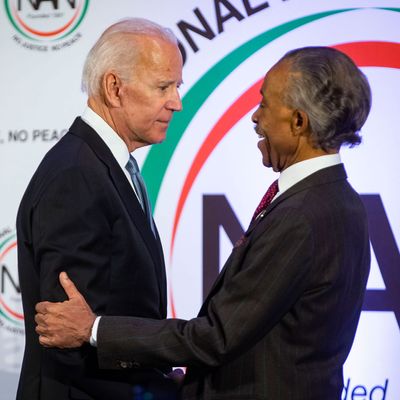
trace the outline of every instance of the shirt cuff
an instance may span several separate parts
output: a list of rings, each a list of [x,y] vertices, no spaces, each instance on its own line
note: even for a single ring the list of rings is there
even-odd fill
[[[92,327],[90,339],[90,345],[97,347],[97,335],[98,325],[101,318],[101,316],[97,316],[95,320]]]

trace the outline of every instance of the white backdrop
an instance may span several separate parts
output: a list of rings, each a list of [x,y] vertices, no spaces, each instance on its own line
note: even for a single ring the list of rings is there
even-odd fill
[[[232,246],[229,227],[221,225],[216,246],[218,259],[213,261],[204,247],[203,232],[214,228],[204,225],[204,217],[209,200],[220,194],[226,207],[232,210],[231,218],[244,229],[261,195],[276,176],[262,166],[250,117],[257,100],[258,82],[269,68],[289,49],[311,45],[342,46],[359,64],[369,78],[373,93],[373,109],[363,131],[364,140],[362,146],[341,152],[351,183],[363,195],[372,194],[381,199],[383,207],[371,209],[374,217],[373,263],[368,286],[368,303],[363,311],[353,348],[345,366],[345,389],[342,399],[398,400],[400,396],[400,267],[399,245],[400,241],[399,137],[396,126],[399,110],[400,74],[400,2],[391,0],[377,1],[337,0],[333,1],[279,0],[153,0],[139,1],[125,0],[59,1],[57,10],[53,1],[6,0],[0,3],[0,69],[3,89],[0,98],[0,179],[1,191],[0,226],[0,400],[14,398],[23,349],[23,324],[16,262],[15,217],[20,199],[31,176],[44,154],[65,132],[74,119],[85,108],[85,98],[80,91],[80,78],[84,57],[101,32],[110,24],[126,16],[142,16],[170,27],[181,41],[186,57],[182,93],[184,110],[174,118],[165,143],[136,152],[155,208],[154,213],[164,245],[169,283],[169,315],[187,318],[194,317],[203,299],[203,270],[206,263],[216,270],[221,267]],[[196,26],[202,35],[184,27],[189,25]]]

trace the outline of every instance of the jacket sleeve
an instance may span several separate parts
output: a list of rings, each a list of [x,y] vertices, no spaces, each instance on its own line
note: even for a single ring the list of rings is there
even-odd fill
[[[61,271],[66,271],[90,304],[94,312],[100,312],[104,309],[107,299],[110,265],[111,208],[107,201],[106,190],[102,185],[99,174],[92,170],[73,167],[60,173],[47,186],[35,205],[32,216],[33,243],[35,266],[38,270],[40,285],[40,301],[62,301],[67,298],[59,282],[58,276]],[[47,354],[51,353],[68,363],[73,362],[71,355],[79,360],[85,353],[85,349],[66,351],[68,350],[47,349]]]
[[[171,319],[159,321],[139,318],[121,317],[101,317],[98,333],[98,353],[100,368],[116,368],[129,366],[133,367],[159,365],[217,366],[226,362],[250,348],[270,330],[292,306],[305,288],[312,263],[314,243],[311,225],[303,214],[297,209],[285,208],[272,213],[256,227],[244,244],[234,249],[227,262],[222,281],[205,304],[199,317],[189,320]]]

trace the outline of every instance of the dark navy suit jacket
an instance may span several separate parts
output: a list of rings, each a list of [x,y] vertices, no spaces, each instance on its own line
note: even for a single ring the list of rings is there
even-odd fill
[[[72,398],[119,399],[132,398],[131,386],[125,382],[138,382],[159,378],[153,369],[129,371],[102,371],[98,368],[96,350],[88,345],[76,350],[45,349],[40,346],[34,328],[34,306],[39,300],[63,301],[66,297],[58,281],[59,271],[66,270],[97,315],[129,315],[159,319],[166,317],[166,284],[164,262],[160,240],[153,233],[148,222],[126,177],[109,149],[93,129],[78,117],[66,135],[49,151],[35,173],[22,199],[17,218],[19,276],[25,317],[26,345],[17,397],[18,400],[60,400]]]

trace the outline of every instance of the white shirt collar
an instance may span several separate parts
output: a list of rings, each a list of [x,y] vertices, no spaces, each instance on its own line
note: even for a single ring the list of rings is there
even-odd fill
[[[130,154],[127,147],[125,143],[119,135],[97,114],[91,108],[87,107],[81,116],[82,120],[92,127],[105,143],[110,150],[123,171],[126,172],[125,168],[127,163],[129,159]]]
[[[341,163],[341,159],[339,154],[326,155],[317,157],[296,163],[292,165],[280,173],[279,180],[278,178],[279,191],[276,197],[280,195],[294,185],[305,178],[314,173],[324,168],[336,165]]]

